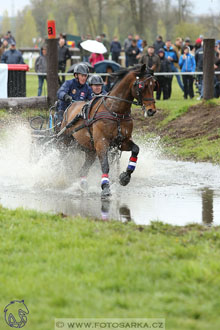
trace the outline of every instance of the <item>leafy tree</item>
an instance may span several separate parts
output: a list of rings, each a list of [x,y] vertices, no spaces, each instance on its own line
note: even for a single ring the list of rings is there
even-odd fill
[[[76,20],[74,15],[70,15],[72,16],[69,16],[67,27],[66,32],[70,34],[77,35],[79,34]]]
[[[32,47],[33,45],[33,38],[37,38],[38,34],[36,26],[36,23],[32,14],[31,10],[27,10],[24,15],[22,21],[18,25],[16,33],[16,39],[19,46],[27,46]]]
[[[3,34],[6,34],[8,30],[11,30],[11,26],[10,19],[8,15],[8,11],[6,11],[8,10],[4,11],[3,15],[2,24],[2,29],[1,27]]]
[[[201,33],[202,29],[203,31],[203,26],[199,24],[193,23],[180,22],[180,23],[175,25],[174,28],[175,33],[174,34],[174,38],[179,37],[186,38],[184,37],[189,37],[193,43],[194,43]]]
[[[162,36],[163,38],[163,40],[166,35],[166,28],[163,21],[160,19],[158,20],[157,29],[157,34]]]

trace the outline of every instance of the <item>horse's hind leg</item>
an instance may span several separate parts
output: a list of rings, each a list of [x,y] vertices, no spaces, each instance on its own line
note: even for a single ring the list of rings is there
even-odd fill
[[[127,167],[126,172],[122,172],[119,177],[119,181],[121,185],[125,186],[126,185],[130,182],[131,175],[134,171],[136,167],[137,158],[139,151],[139,147],[131,140],[128,141],[123,143],[121,149],[123,151],[130,151],[130,149],[132,153],[130,159],[129,158],[129,163]]]
[[[103,146],[103,141],[102,143],[98,143],[96,146],[96,152],[99,158],[99,159],[101,166],[102,172],[101,187],[102,189],[101,198],[105,198],[111,195],[110,189],[109,178],[108,176],[109,172],[108,152],[108,146],[104,145]]]
[[[96,158],[96,154],[95,151],[89,151],[85,152],[85,160],[83,165],[80,171],[81,180],[80,184],[81,188],[85,190],[87,187],[87,180],[86,178],[88,174],[90,168],[94,162]]]

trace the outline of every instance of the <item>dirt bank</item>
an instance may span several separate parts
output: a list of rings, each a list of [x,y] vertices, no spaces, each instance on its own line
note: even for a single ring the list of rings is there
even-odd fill
[[[139,131],[149,132],[153,132],[162,136],[168,136],[172,138],[194,138],[204,136],[209,136],[208,139],[212,140],[220,138],[220,134],[219,130],[220,126],[220,106],[209,104],[204,102],[196,105],[189,108],[188,111],[181,116],[171,121],[165,126],[159,128],[160,123],[168,114],[166,110],[159,109],[154,117],[148,118],[144,118],[142,112],[139,111],[133,112],[133,116],[135,120],[135,129]]]

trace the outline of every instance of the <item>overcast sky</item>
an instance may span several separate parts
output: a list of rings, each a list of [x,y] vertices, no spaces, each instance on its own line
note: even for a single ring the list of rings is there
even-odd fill
[[[196,14],[201,14],[214,13],[215,11],[220,12],[220,0],[189,0],[194,4],[194,8],[193,12]],[[16,14],[18,10],[22,10],[24,7],[30,3],[30,0],[0,0],[0,15],[2,15],[5,10],[9,10],[8,11],[10,17],[12,13],[12,8],[14,4],[14,13]],[[177,3],[177,0],[173,0],[174,3]]]

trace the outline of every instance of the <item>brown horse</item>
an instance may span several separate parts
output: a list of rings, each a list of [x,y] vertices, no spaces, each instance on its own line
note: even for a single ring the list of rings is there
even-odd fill
[[[101,184],[102,192],[102,197],[110,196],[110,188],[108,175],[109,171],[108,152],[112,146],[117,146],[120,151],[131,151],[131,156],[126,171],[120,174],[119,180],[120,184],[125,186],[129,183],[132,173],[135,169],[139,148],[132,140],[133,121],[131,117],[131,104],[141,105],[151,117],[156,111],[153,94],[156,83],[156,81],[152,74],[148,73],[145,65],[138,65],[130,69],[124,69],[113,74],[116,79],[114,86],[108,95],[96,97],[95,101],[91,101],[90,108],[88,115],[88,119],[81,118],[76,124],[74,119],[81,111],[86,102],[74,102],[65,112],[61,128],[61,132],[68,136],[72,136],[85,151],[85,160],[80,173],[83,177],[87,176],[90,167],[94,161],[97,155],[101,164],[102,174]],[[135,98],[139,102],[134,102]]]

